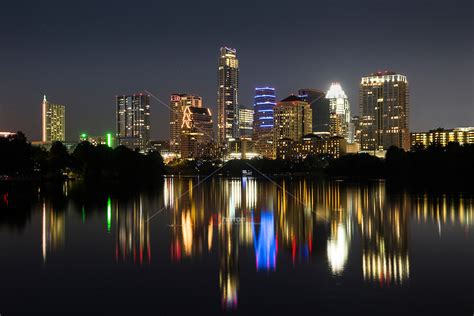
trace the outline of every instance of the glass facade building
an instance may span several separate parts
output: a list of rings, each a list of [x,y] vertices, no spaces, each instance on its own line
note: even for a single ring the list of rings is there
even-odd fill
[[[116,125],[117,131],[116,138],[118,142],[118,145],[124,145],[134,150],[138,149],[143,152],[149,149],[150,133],[150,96],[147,94],[140,93],[136,94],[120,96],[116,96]]]
[[[303,100],[309,104],[312,110],[312,128],[313,132],[329,132],[330,116],[329,110],[330,108],[329,104],[329,100],[325,98],[326,94],[325,92],[317,89],[298,89],[298,94]]]
[[[234,139],[239,138],[239,133],[238,114],[239,108],[238,104],[239,76],[239,62],[236,55],[236,50],[228,47],[222,47],[220,50],[220,54],[218,66],[218,84],[217,99],[218,117],[217,121],[218,127],[218,143],[222,146],[226,144],[229,139]]]

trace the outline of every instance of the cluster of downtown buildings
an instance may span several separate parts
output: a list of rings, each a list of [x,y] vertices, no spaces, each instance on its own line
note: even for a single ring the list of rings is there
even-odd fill
[[[171,94],[169,102],[169,141],[151,141],[150,136],[150,95],[146,93],[116,96],[116,135],[108,133],[102,136],[91,136],[84,133],[80,134],[80,141],[86,140],[95,145],[104,144],[111,147],[122,145],[145,152],[149,150],[159,150],[166,160],[181,159],[212,158],[234,159],[260,157],[274,159],[303,158],[309,155],[326,154],[336,157],[348,153],[365,152],[382,156],[389,147],[394,146],[407,150],[418,145],[427,146],[432,143],[444,145],[452,141],[460,143],[474,143],[474,128],[438,129],[423,133],[409,133],[409,86],[406,76],[393,72],[377,72],[360,79],[359,116],[351,116],[351,107],[347,96],[339,83],[332,83],[327,92],[317,89],[299,89],[297,93],[277,101],[275,88],[267,86],[255,88],[253,108],[248,108],[239,103],[239,62],[235,48],[221,47],[217,75],[217,116],[214,116],[210,108],[204,106],[202,97],[194,94],[181,93]],[[42,142],[32,142],[47,145],[54,141],[65,141],[65,106],[49,102],[45,95],[42,105]]]

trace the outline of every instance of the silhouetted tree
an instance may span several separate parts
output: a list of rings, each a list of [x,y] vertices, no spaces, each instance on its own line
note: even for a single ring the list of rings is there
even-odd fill
[[[11,136],[0,138],[0,174],[13,176],[20,175],[30,175],[33,171],[34,163],[32,159],[32,150],[31,146],[27,141],[25,136],[21,131],[16,134]]]
[[[48,157],[48,177],[55,178],[62,177],[63,173],[67,170],[70,165],[71,161],[69,154],[66,147],[59,141],[52,142],[52,145]]]

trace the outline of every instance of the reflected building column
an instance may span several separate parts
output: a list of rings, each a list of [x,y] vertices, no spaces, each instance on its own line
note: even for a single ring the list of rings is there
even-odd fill
[[[132,205],[130,209],[128,204],[121,205],[116,201],[115,214],[116,212],[116,260],[119,261],[126,262],[129,257],[133,257],[133,263],[137,262],[141,265],[145,262],[151,263],[150,232],[149,223],[146,219],[148,218],[148,210],[144,211],[143,206],[142,197],[140,196],[132,201]],[[113,203],[111,202],[110,208],[112,208]]]
[[[385,203],[385,187],[381,185],[374,191],[368,191],[369,200],[374,202],[367,205],[364,200],[361,205],[362,207],[361,226],[362,242],[362,266],[364,279],[367,283],[377,281],[381,286],[400,285],[406,282],[409,278],[408,227],[408,198],[406,194],[400,197],[390,197],[389,203]]]
[[[46,201],[43,201],[42,208],[42,254],[43,262],[46,263],[48,253],[56,251],[64,248],[65,242],[65,216],[64,212],[59,211],[55,211],[50,203],[46,203]]]

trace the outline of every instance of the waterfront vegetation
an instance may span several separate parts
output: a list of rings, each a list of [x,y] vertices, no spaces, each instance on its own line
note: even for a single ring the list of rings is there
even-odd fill
[[[387,151],[385,159],[380,159],[367,154],[347,155],[331,161],[326,171],[327,176],[340,178],[361,179],[382,178],[395,185],[433,188],[449,188],[457,190],[467,190],[472,191],[473,187],[471,183],[474,176],[474,145],[470,144],[460,145],[456,143],[450,143],[445,147],[437,145],[432,145],[426,148],[419,147],[412,151],[408,152],[393,146]]]
[[[21,132],[13,136],[0,139],[0,175],[4,178],[32,180],[61,181],[68,178],[81,179],[88,181],[96,181],[128,183],[149,183],[165,173],[163,160],[160,154],[156,152],[151,152],[145,155],[122,146],[113,149],[104,145],[94,146],[87,142],[80,142],[71,154],[61,142],[53,142],[49,151],[43,148],[33,146],[27,142],[26,138]]]
[[[253,176],[312,176],[356,180],[385,179],[395,184],[418,185],[429,187],[447,186],[459,189],[471,190],[470,179],[474,178],[474,145],[460,145],[452,142],[445,147],[434,145],[425,148],[419,147],[409,153],[392,146],[388,151],[384,160],[368,154],[353,154],[334,159],[327,155],[309,156],[304,159],[288,160],[270,159],[235,160],[224,163],[217,159],[206,159],[174,161],[165,166],[161,155],[157,152],[142,154],[122,146],[113,149],[104,145],[94,146],[87,142],[81,142],[70,154],[61,142],[54,142],[49,151],[31,145],[20,131],[14,136],[0,139],[0,176],[4,179],[27,179],[53,181],[60,181],[67,178],[83,179],[87,181],[125,183],[151,183],[163,175],[202,176],[213,174],[224,176],[240,176],[243,170],[252,171]]]

